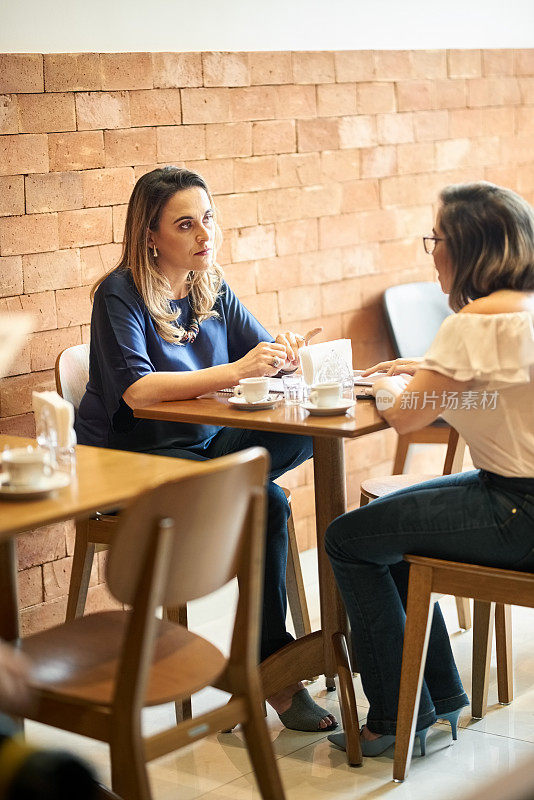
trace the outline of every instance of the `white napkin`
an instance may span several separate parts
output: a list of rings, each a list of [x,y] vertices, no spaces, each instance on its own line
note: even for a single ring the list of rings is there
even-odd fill
[[[299,353],[303,376],[305,381],[308,386],[319,383],[344,380],[352,377],[352,348],[350,339],[341,339],[307,346],[300,348]]]
[[[70,447],[73,440],[74,410],[72,403],[61,398],[58,393],[53,391],[37,392],[32,392],[32,403],[36,418],[36,426],[38,430],[43,430],[45,417],[48,417],[48,427],[54,429],[57,435],[57,445],[60,447]]]

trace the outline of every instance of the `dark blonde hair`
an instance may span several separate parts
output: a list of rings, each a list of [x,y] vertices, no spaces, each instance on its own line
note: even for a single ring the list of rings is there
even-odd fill
[[[213,199],[205,180],[198,174],[182,168],[168,166],[150,171],[141,177],[135,185],[128,205],[121,259],[115,269],[130,270],[136,287],[144,302],[162,338],[173,343],[180,343],[184,330],[178,323],[179,312],[172,309],[169,302],[172,297],[171,287],[166,277],[159,271],[152,250],[148,244],[148,231],[158,229],[162,211],[168,200],[178,192],[194,187],[202,188],[208,196],[214,213],[215,228],[214,261],[209,270],[200,272],[191,271],[187,278],[187,288],[193,312],[199,322],[218,314],[213,308],[223,280],[222,271],[216,262],[216,254],[222,240],[220,229],[216,221]],[[91,291],[92,298],[99,285],[109,272],[95,283]]]
[[[486,182],[477,182],[446,186],[440,194],[439,222],[451,259],[454,273],[449,300],[451,308],[457,311],[470,301],[502,289],[534,291],[534,210],[524,199],[511,190]]]

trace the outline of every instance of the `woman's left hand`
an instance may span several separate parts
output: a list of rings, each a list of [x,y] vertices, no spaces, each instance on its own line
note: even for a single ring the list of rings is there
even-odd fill
[[[299,348],[305,345],[305,341],[304,336],[289,331],[281,333],[276,337],[275,342],[284,346],[286,350],[286,361],[285,365],[282,365],[282,369],[289,364],[292,368],[298,366],[299,359],[298,356],[298,352]]]
[[[414,375],[417,370],[420,369],[423,361],[422,357],[414,358],[401,358],[380,362],[366,369],[361,372],[361,377],[365,377],[376,372],[384,372],[389,376],[404,374]]]

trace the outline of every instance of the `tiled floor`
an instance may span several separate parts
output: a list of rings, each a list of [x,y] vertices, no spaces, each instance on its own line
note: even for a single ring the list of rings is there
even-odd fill
[[[488,714],[484,720],[472,723],[468,712],[462,716],[458,742],[451,746],[450,726],[437,724],[427,738],[427,756],[420,758],[416,747],[408,780],[401,785],[392,783],[393,750],[375,759],[366,759],[362,768],[348,768],[343,752],[333,748],[321,734],[301,734],[285,730],[274,713],[270,710],[268,723],[288,800],[352,800],[356,798],[385,798],[394,796],[396,800],[441,800],[466,797],[482,788],[488,780],[512,769],[527,757],[534,758],[534,610],[514,609],[515,701],[508,707],[499,706],[496,699],[495,672],[493,664]],[[152,763],[149,768],[154,800],[257,800],[259,796],[241,734],[237,732],[212,737]],[[234,599],[232,589],[225,589],[222,594],[192,605],[190,609],[191,626],[226,649]],[[108,752],[106,745],[29,722],[27,728],[29,740],[47,746],[63,746],[72,749],[93,763],[105,783],[109,782]],[[466,687],[470,687],[471,634],[458,632],[454,600],[446,598],[442,602],[459,668]],[[314,552],[310,551],[302,556],[312,617],[318,619]],[[173,705],[151,710],[146,716],[146,730],[152,732],[173,723]],[[195,697],[194,710],[205,709],[218,703],[224,696],[214,691],[207,691]],[[327,696],[319,680],[310,690],[328,709],[339,713],[335,693]],[[358,680],[356,687],[361,720],[365,718],[366,703]],[[220,608],[228,609],[221,619]]]

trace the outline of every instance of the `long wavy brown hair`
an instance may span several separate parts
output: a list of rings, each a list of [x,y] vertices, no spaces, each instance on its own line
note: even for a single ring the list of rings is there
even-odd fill
[[[457,311],[470,301],[490,294],[501,289],[524,291],[534,291],[534,211],[527,201],[511,190],[488,182],[471,183],[446,186],[440,194],[439,222],[451,257],[454,272],[449,299],[450,308]]]
[[[159,271],[152,250],[148,245],[149,230],[157,231],[163,208],[170,198],[177,192],[194,187],[202,188],[208,196],[213,210],[215,226],[214,261],[209,270],[200,272],[191,271],[187,277],[187,289],[193,313],[199,322],[217,315],[214,305],[221,287],[223,276],[222,270],[216,262],[217,250],[222,240],[222,235],[216,219],[216,211],[210,191],[204,179],[198,174],[183,168],[168,166],[150,171],[141,177],[135,185],[128,205],[121,258],[118,264],[95,283],[91,290],[91,299],[102,281],[117,268],[131,271],[134,282],[162,338],[172,343],[179,343],[185,331],[178,322],[179,312],[171,308],[172,291],[167,278]]]

